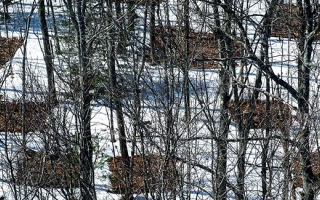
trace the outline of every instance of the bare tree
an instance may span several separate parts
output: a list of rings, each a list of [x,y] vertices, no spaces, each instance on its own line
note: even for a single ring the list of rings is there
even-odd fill
[[[39,20],[40,24],[43,38],[43,44],[44,58],[46,65],[47,74],[48,78],[48,104],[51,106],[56,105],[58,100],[57,99],[55,84],[54,75],[54,67],[52,51],[52,47],[50,43],[50,40],[48,30],[48,26],[46,20],[45,5],[44,0],[40,0],[42,1],[39,1],[39,12],[38,10]]]
[[[311,1],[297,1],[299,21],[300,27],[299,31],[298,44],[299,55],[298,60],[298,92],[299,94],[297,99],[298,101],[299,113],[300,117],[299,124],[299,135],[301,136],[298,142],[298,148],[301,156],[300,157],[302,167],[303,181],[303,188],[304,190],[303,199],[315,199],[315,192],[312,185],[315,178],[314,174],[311,167],[310,148],[310,120],[309,116],[310,86],[310,70],[311,58],[313,51],[313,42],[315,33],[318,33],[319,28],[319,24],[315,25],[314,16],[316,11],[312,9]]]
[[[86,25],[86,15],[88,2],[86,0],[82,0],[76,1],[74,6],[73,1],[67,0],[69,1],[64,1],[66,7],[69,13],[72,23],[75,28],[76,32],[78,49],[78,54],[80,69],[79,71],[81,79],[80,86],[81,89],[80,94],[81,107],[80,128],[79,136],[80,140],[80,186],[81,194],[82,198],[87,199],[96,199],[94,184],[93,150],[92,138],[91,131],[91,106],[92,96],[91,91],[93,86],[91,84],[90,79],[92,76],[92,69],[89,61],[90,57],[90,49],[91,47],[87,40],[88,40],[88,31]]]

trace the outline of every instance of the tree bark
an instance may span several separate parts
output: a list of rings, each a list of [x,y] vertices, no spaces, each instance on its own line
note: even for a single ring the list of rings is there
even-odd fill
[[[40,0],[39,3],[39,8],[38,12],[40,25],[43,37],[43,41],[44,59],[46,66],[48,85],[48,98],[47,96],[48,102],[48,106],[51,107],[57,104],[57,98],[55,86],[54,73],[53,55],[52,54],[49,36],[45,13],[45,7],[44,0]]]
[[[229,92],[231,80],[231,70],[230,72],[231,65],[230,61],[221,62],[221,66],[219,76],[219,85],[220,107],[220,118],[219,133],[217,141],[217,166],[216,181],[217,199],[221,200],[225,200],[227,197],[227,161],[228,141],[227,143],[230,121],[228,106],[230,96]],[[227,50],[231,50],[230,42],[226,41],[224,35],[221,31],[223,28],[221,25],[219,12],[217,6],[214,6],[214,12],[215,22],[217,29],[215,33],[218,39],[218,46],[220,53],[220,58],[229,58],[230,54]],[[226,22],[228,18],[226,13],[225,18]],[[226,25],[225,30],[226,28],[231,26]]]
[[[312,43],[315,37],[311,33],[314,29],[313,15],[312,10],[311,4],[309,0],[302,1],[302,0],[297,1],[298,10],[298,14],[300,21],[300,25],[298,43],[299,56],[298,63],[298,89],[299,93],[298,104],[299,111],[300,113],[299,142],[298,148],[300,153],[300,160],[302,168],[303,190],[303,200],[309,200],[314,199],[316,191],[314,191],[313,187],[315,176],[312,170],[310,157],[311,153],[309,143],[310,130],[309,113],[309,106],[308,104],[309,100],[310,78],[310,65],[312,50]]]
[[[52,15],[53,31],[54,31],[55,47],[56,48],[55,51],[58,55],[59,54],[61,53],[60,43],[60,40],[58,34],[58,30],[57,25],[56,18],[53,5],[52,2],[52,0],[49,0],[50,7]]]
[[[108,33],[108,45],[109,69],[111,85],[111,93],[112,101],[114,102],[114,106],[116,113],[117,125],[118,123],[119,139],[120,151],[122,159],[123,165],[125,180],[124,179],[126,185],[123,198],[127,200],[133,199],[132,188],[132,170],[130,167],[130,159],[127,146],[127,137],[125,131],[125,124],[124,117],[122,109],[121,93],[117,83],[116,62],[115,45],[114,40],[111,35],[113,30],[112,27]],[[108,12],[107,20],[108,26],[112,26],[112,15],[111,11],[112,6],[110,1],[108,1],[108,9],[107,14]]]
[[[155,36],[155,19],[156,5],[159,3],[158,0],[153,0],[151,1],[150,10],[150,54],[152,65],[155,65],[157,62],[156,50],[154,49],[156,48],[155,45],[156,45],[155,42],[156,37]]]
[[[93,154],[93,148],[91,130],[91,105],[90,105],[92,98],[90,91],[92,89],[90,83],[90,73],[92,72],[91,67],[89,64],[89,58],[87,46],[87,34],[85,16],[86,14],[87,0],[76,0],[76,11],[75,15],[77,20],[75,25],[78,29],[77,34],[78,50],[78,54],[80,63],[81,75],[82,79],[81,86],[81,93],[82,99],[81,108],[81,112],[80,147],[80,190],[82,199],[95,200],[96,196],[94,184],[94,177]]]

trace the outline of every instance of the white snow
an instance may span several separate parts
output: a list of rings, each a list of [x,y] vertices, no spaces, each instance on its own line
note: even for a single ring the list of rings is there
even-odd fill
[[[218,110],[219,102],[217,97],[218,85],[218,70],[201,70],[191,69],[190,74],[190,79],[200,97],[205,97],[204,85],[208,92],[208,105],[217,124],[210,124],[212,131],[205,125],[206,120],[201,107],[192,90],[192,112],[200,114],[193,117],[191,132],[194,136],[205,138],[187,143],[182,142],[177,151],[182,153],[190,149],[192,161],[196,162],[209,167],[215,162],[216,150],[211,148],[211,139],[206,139],[218,130],[219,116]],[[110,108],[100,105],[94,104],[92,116],[92,130],[95,147],[95,182],[98,199],[117,199],[121,196],[107,192],[111,187],[108,179],[109,171],[106,161],[107,157],[120,155],[118,142],[110,143]],[[31,21],[25,54],[27,59],[25,64],[27,73],[27,100],[43,100],[47,85],[45,64],[43,60],[42,45],[42,37],[38,22],[37,7]],[[285,80],[297,87],[297,71],[296,67],[297,50],[295,41],[276,38],[270,38],[270,55],[273,71]],[[248,169],[246,173],[246,185],[247,193],[250,199],[260,199],[261,183],[261,168],[259,164],[261,160],[261,141],[249,142],[247,155]],[[23,46],[17,52],[12,61],[6,65],[6,68],[0,69],[0,73],[4,74],[6,69],[11,67],[13,74],[6,79],[0,91],[7,100],[17,100],[22,98],[22,74]],[[142,113],[145,121],[150,121],[155,129],[150,131],[151,136],[161,136],[161,125],[165,123],[165,114],[159,108],[164,97],[162,93],[146,88],[147,92],[144,96]],[[9,12],[14,22],[8,28],[7,33],[4,24],[1,25],[1,37],[20,37],[25,35],[25,26],[22,17],[29,14],[33,1],[25,0],[22,8],[17,4],[10,6]],[[211,174],[195,166],[191,173],[196,187],[192,188],[192,199],[212,199],[205,191],[212,194],[212,178]],[[273,163],[274,171],[271,175],[273,183],[271,190],[273,199],[281,197],[279,189],[282,179],[281,170],[276,168],[281,166],[282,149],[280,141],[273,141],[270,150],[275,152]],[[8,182],[9,177],[7,168],[4,147],[2,143],[0,155],[3,161],[0,161],[0,196],[4,195],[8,199],[13,199],[13,190]],[[146,66],[147,70],[143,72],[142,83],[147,84],[154,84],[158,89],[162,88],[165,71],[161,66]],[[230,154],[228,162],[228,178],[231,183],[236,184],[236,171],[238,143],[229,143]],[[15,157],[18,151],[16,141],[20,140],[22,136],[18,134],[8,134],[8,139],[3,132],[0,136],[0,141],[7,141],[11,157]],[[69,121],[68,127],[71,134],[76,130],[75,119],[72,113],[73,107],[67,102],[56,111],[63,116],[62,110],[67,107],[66,115]],[[43,149],[43,144],[38,133],[28,135],[28,147],[34,149]],[[318,90],[319,71],[314,69],[312,76],[311,91],[314,95]],[[264,5],[258,1],[252,1],[251,13],[264,14]],[[184,110],[181,108],[183,104],[183,96],[177,92],[176,98],[182,101],[173,108],[175,113],[182,118]],[[181,138],[185,137],[186,125],[180,121],[175,130]],[[286,91],[280,90],[283,100],[296,107],[296,103],[291,97],[287,97]],[[237,132],[234,126],[230,126],[229,140],[238,138]],[[131,120],[126,115],[128,138],[130,138],[132,129]],[[62,199],[59,190],[52,190],[54,197],[49,197],[45,199]],[[249,83],[253,86],[255,77],[255,67],[253,67],[249,77]],[[56,75],[57,87],[63,93],[64,85]],[[175,11],[171,10],[170,18],[174,24],[177,20]],[[263,134],[261,130],[251,131],[252,136],[259,136]],[[249,34],[253,42],[254,26],[249,26]],[[162,137],[153,139],[156,144],[163,146]],[[56,58],[55,64],[59,70],[64,64]],[[61,17],[65,15],[61,9],[57,7],[56,14]],[[313,62],[318,65],[318,50],[316,50]],[[147,143],[137,145],[144,145],[151,151],[155,148]],[[175,76],[181,78],[181,74],[178,69],[174,69]],[[228,198],[235,199],[234,193],[228,192]],[[319,117],[319,109],[313,113],[315,117]],[[198,21],[192,24],[198,28]],[[143,16],[143,8],[138,14]],[[261,18],[255,17],[257,24]],[[318,105],[317,98],[313,104]],[[136,199],[144,199],[141,195]],[[279,134],[278,130],[272,134]],[[194,16],[195,22],[198,16]],[[279,156],[279,160],[274,159]]]

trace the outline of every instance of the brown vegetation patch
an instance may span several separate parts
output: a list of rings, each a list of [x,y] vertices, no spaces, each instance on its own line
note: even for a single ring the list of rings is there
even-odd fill
[[[19,159],[18,164],[15,180],[18,184],[25,184],[31,186],[56,188],[79,187],[78,179],[78,175],[80,170],[80,165],[78,161],[76,156],[73,155],[71,156],[63,154],[47,155],[44,152],[27,149],[25,155]]]
[[[13,39],[8,38],[0,37],[0,68],[1,68],[9,61],[10,61],[15,54],[18,49],[23,45],[23,40],[22,40],[15,38],[11,38]]]
[[[162,63],[170,59],[170,56],[175,56],[175,60],[177,61],[177,65],[183,65],[187,64],[184,53],[185,45],[184,33],[183,27],[174,26],[168,27],[161,27],[157,26],[155,32],[155,58],[158,62]],[[198,33],[192,30],[191,29],[188,38],[189,45],[188,52],[188,57],[192,58],[191,68],[210,69],[219,67],[218,62],[216,61],[219,57],[219,50],[217,41],[217,37],[212,33]],[[236,51],[234,52],[233,57],[239,57],[241,54],[240,50],[241,50],[240,44],[234,43],[234,48]],[[151,49],[147,49],[147,61],[151,63]]]
[[[164,185],[162,187],[168,190],[174,190],[176,186],[177,177],[177,173],[172,162],[169,163],[167,169],[165,173],[164,181],[162,183],[159,179],[161,171],[161,166],[163,165],[164,159],[157,155],[152,155],[148,156],[145,156],[145,160],[140,156],[134,156],[133,161],[132,187],[132,192],[137,194],[145,192],[145,186],[149,192],[155,191],[158,187],[160,183]],[[122,157],[118,156],[107,160],[111,174],[109,178],[111,182],[112,188],[112,192],[122,194],[125,192],[126,182],[125,183],[124,165],[122,161]],[[146,165],[144,171],[144,161]],[[144,184],[147,183],[147,185]]]
[[[218,62],[214,61],[207,61],[215,58],[219,58],[219,52],[217,40],[215,35],[211,33],[199,33],[191,32],[189,36],[189,51],[193,56],[193,60],[196,60],[191,63],[191,68],[206,69],[214,68],[218,68],[219,66]]]
[[[264,129],[268,128],[275,129],[279,128],[282,129],[287,129],[291,124],[291,112],[290,107],[282,102],[274,100],[270,100],[270,112],[271,113],[267,114],[266,109],[266,100],[256,100],[254,105],[251,104],[251,100],[247,99],[240,101],[240,106],[236,109],[234,105],[234,101],[229,102],[229,109],[231,116],[232,120],[237,122],[239,114],[241,118],[244,125],[249,125],[249,129]],[[267,123],[267,119],[270,119],[268,127]],[[252,120],[248,121],[251,116]]]
[[[0,101],[0,132],[22,132],[23,119],[22,110],[22,102],[16,102]],[[46,121],[48,117],[47,112],[47,107],[46,103],[40,102],[26,102],[24,106],[25,108],[25,133],[30,132],[39,131],[44,129],[46,125]]]
[[[300,154],[298,154],[294,159],[293,166],[292,164],[293,169],[293,173],[294,177],[293,187],[296,188],[298,187],[301,188],[303,187],[302,174],[302,167],[300,163]],[[311,165],[312,171],[315,176],[316,180],[311,180],[314,181],[314,187],[316,187],[320,188],[320,184],[319,180],[320,176],[320,152],[312,152],[310,157],[311,159]]]
[[[274,21],[272,25],[272,29],[271,34],[272,37],[293,38],[297,38],[299,35],[300,24],[298,14],[298,7],[294,5],[284,4],[282,4],[279,8],[279,12],[275,13]],[[314,40],[320,40],[320,33],[319,33],[315,35]]]

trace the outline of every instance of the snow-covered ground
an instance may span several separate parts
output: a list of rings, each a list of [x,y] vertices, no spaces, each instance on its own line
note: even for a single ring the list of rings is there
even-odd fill
[[[217,97],[218,85],[218,70],[202,70],[190,69],[190,79],[196,90],[191,92],[192,112],[200,114],[193,116],[191,133],[195,136],[205,138],[189,142],[182,142],[177,151],[182,153],[189,149],[193,161],[209,167],[215,162],[216,152],[209,138],[212,134],[206,124],[207,120],[202,112],[201,107],[196,97],[195,92],[202,97],[208,94],[208,106],[211,110],[216,124],[211,125],[214,131],[218,129],[219,117],[219,102]],[[42,49],[42,36],[38,22],[37,7],[32,16],[26,44],[26,52],[23,51],[24,46],[19,49],[13,59],[6,67],[11,67],[13,72],[3,83],[1,92],[6,100],[17,100],[22,98],[22,60],[25,55],[27,59],[25,65],[28,76],[26,82],[27,93],[26,100],[43,100],[46,89],[46,72]],[[110,112],[109,108],[99,104],[94,104],[92,115],[92,130],[94,137],[96,162],[95,177],[96,188],[98,199],[118,199],[119,195],[108,193],[110,186],[108,178],[109,172],[106,160],[109,157],[120,155],[118,142],[112,143],[110,137]],[[297,86],[296,54],[297,54],[295,41],[276,38],[270,38],[270,55],[273,71],[291,84]],[[260,199],[261,185],[261,146],[261,141],[253,141],[249,143],[247,155],[248,169],[246,173],[246,187],[249,199]],[[24,37],[26,33],[25,22],[23,18],[29,15],[33,5],[33,0],[25,0],[21,7],[17,2],[10,6],[9,12],[12,20],[8,27],[1,25],[1,37]],[[143,115],[145,121],[150,121],[155,129],[154,136],[159,132],[165,113],[161,113],[161,101],[163,97],[161,93],[157,94],[147,87],[143,97]],[[192,199],[211,199],[212,189],[212,175],[194,166],[191,172],[195,187],[191,191]],[[281,142],[273,141],[269,152],[274,152],[273,163],[274,173],[269,175],[273,180],[270,197],[277,199],[281,197],[279,189],[283,178],[280,170],[282,155]],[[151,85],[161,89],[166,71],[160,66],[147,66],[142,77],[142,83],[146,86]],[[8,199],[14,199],[6,165],[5,150],[2,144],[1,155],[0,168],[1,172],[0,179],[0,196],[4,195]],[[236,184],[236,170],[238,143],[229,143],[230,156],[228,162],[228,178],[231,183]],[[7,134],[1,133],[0,141],[7,142],[10,151],[9,155],[14,156],[19,150],[16,143],[22,136],[18,134]],[[69,120],[68,126],[71,132],[76,129],[72,112],[72,105],[66,102],[61,104],[57,112],[63,114],[62,110],[65,110]],[[38,133],[28,135],[27,146],[33,149],[39,149],[44,148]],[[264,12],[264,5],[258,1],[253,1],[250,12],[258,14]],[[318,77],[319,71],[314,71],[311,84],[311,92],[318,92]],[[175,131],[180,134],[181,138],[185,138],[186,125],[180,120]],[[183,116],[182,104],[183,106],[183,97],[178,90],[176,98],[181,98],[181,105],[177,105],[174,113]],[[230,129],[229,139],[235,139],[239,137],[233,123]],[[47,194],[53,191],[52,196],[44,199],[62,199],[58,191],[48,190]],[[284,91],[280,91],[285,101],[295,106],[296,104]],[[249,75],[249,83],[253,86],[256,74],[254,68]],[[65,13],[57,6],[56,15],[62,19]],[[259,136],[263,135],[261,130],[251,131],[252,136]],[[58,90],[63,90],[63,83],[56,77]],[[173,10],[171,14],[171,21],[176,23],[176,18]],[[128,124],[127,130],[130,131],[132,127],[131,120],[127,118]],[[249,27],[249,33],[253,36],[255,31],[254,27]],[[154,139],[159,146],[163,145],[161,139]],[[234,199],[234,194],[230,191],[227,198]],[[143,9],[138,9],[137,13],[143,17]],[[54,64],[58,67],[61,63],[57,58]],[[314,116],[319,116],[319,111],[315,111]],[[174,73],[178,76],[179,70],[175,69]],[[3,76],[6,69],[0,69]],[[320,51],[316,51],[315,57],[316,59]],[[256,17],[256,23],[261,19]],[[278,130],[273,134],[280,134]],[[48,17],[49,24],[52,19]],[[148,144],[142,144],[149,148]],[[197,27],[196,21],[193,26]],[[194,21],[198,20],[196,15]],[[315,59],[314,63],[319,62]]]

